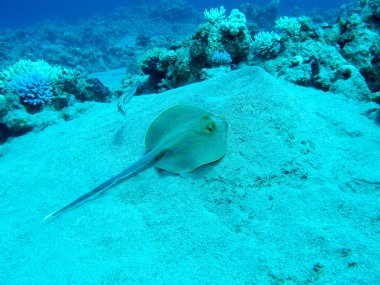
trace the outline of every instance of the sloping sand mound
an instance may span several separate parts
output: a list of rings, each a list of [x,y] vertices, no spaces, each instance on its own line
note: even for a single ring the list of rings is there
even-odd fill
[[[261,69],[252,67],[235,71],[214,79],[157,95],[135,97],[131,101],[126,119],[119,114],[115,104],[97,104],[78,119],[48,127],[43,132],[28,134],[1,146],[0,171],[1,182],[0,193],[1,234],[0,239],[0,284],[297,284],[306,283],[327,284],[376,284],[380,278],[378,263],[380,256],[380,171],[380,126],[362,114],[373,105],[349,101],[340,96],[295,86],[272,77]],[[144,153],[144,135],[150,123],[162,110],[176,104],[191,104],[225,117],[229,123],[228,149],[223,159],[186,174],[176,175],[150,167],[92,201],[48,223],[43,222],[43,217],[118,173]]]

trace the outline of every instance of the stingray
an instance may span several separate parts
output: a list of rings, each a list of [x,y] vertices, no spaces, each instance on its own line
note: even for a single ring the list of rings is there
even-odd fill
[[[152,122],[147,131],[145,138],[145,146],[147,153],[120,173],[63,207],[46,216],[45,219],[53,218],[88,201],[98,194],[102,193],[109,188],[118,184],[132,175],[148,164],[153,162],[155,167],[174,173],[178,173],[189,172],[200,166],[217,160],[225,155],[227,144],[227,131],[228,127],[225,119],[196,107],[187,105],[177,105],[169,108],[158,115]]]

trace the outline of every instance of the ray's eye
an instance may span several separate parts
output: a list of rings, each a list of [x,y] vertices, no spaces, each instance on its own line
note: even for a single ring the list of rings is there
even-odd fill
[[[208,131],[212,132],[213,131],[215,127],[215,123],[214,122],[210,122],[212,123],[209,123],[206,127]]]
[[[204,132],[208,134],[210,134],[214,132],[216,127],[216,125],[214,121],[209,121],[211,122],[208,122],[205,126]]]
[[[202,126],[203,130],[204,133],[209,134],[215,131],[216,126],[215,121],[213,121],[210,117],[210,116],[205,115],[207,116],[203,116],[201,119],[203,122]]]

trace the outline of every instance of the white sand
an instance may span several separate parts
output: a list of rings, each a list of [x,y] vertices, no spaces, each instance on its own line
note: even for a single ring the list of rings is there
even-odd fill
[[[77,119],[52,125],[39,133],[31,133],[0,146],[0,178],[0,213],[1,217],[0,254],[0,284],[39,284],[332,284],[379,284],[380,276],[380,128],[362,113],[374,105],[349,101],[340,96],[295,86],[273,78],[259,68],[246,68],[203,82],[157,95],[135,97],[130,102],[127,120],[119,114],[115,104],[93,103],[94,107]],[[43,217],[116,174],[143,155],[145,131],[154,117],[167,107],[181,103],[191,104],[224,116],[229,122],[228,151],[222,160],[182,175],[171,174],[151,167],[106,192],[103,196],[65,214],[49,223],[44,223]],[[125,129],[119,130],[126,120]]]

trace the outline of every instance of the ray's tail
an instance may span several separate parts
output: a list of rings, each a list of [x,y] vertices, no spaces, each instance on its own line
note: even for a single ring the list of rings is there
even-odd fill
[[[81,196],[65,206],[51,213],[44,218],[44,220],[47,220],[55,218],[60,215],[67,211],[79,206],[87,202],[96,195],[103,193],[107,190],[113,186],[115,186],[123,181],[138,171],[152,161],[158,156],[160,155],[160,152],[154,149],[146,154],[140,159],[136,162],[131,165],[120,173],[98,186],[92,190]]]

